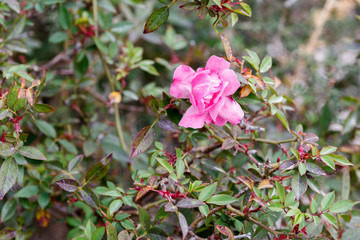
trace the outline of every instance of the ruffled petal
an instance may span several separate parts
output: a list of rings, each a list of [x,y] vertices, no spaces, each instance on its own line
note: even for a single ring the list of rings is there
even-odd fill
[[[225,100],[225,98],[223,97],[221,97],[216,104],[212,105],[210,109],[209,107],[209,114],[213,122],[215,122],[218,116],[220,109],[224,106]]]
[[[191,95],[190,100],[193,105],[195,105],[199,112],[203,112],[205,108],[205,104],[203,100],[203,96],[204,97],[209,93],[210,83],[210,79],[208,74],[206,73],[201,73],[196,75],[191,84],[192,86]]]
[[[222,94],[222,96],[228,96],[234,94],[240,86],[240,84],[234,71],[230,69],[227,69],[220,71],[218,74],[222,81],[223,81],[223,85],[226,81],[228,83],[224,90]]]
[[[216,56],[212,55],[207,62],[206,67],[204,68],[211,70],[211,72],[217,73],[222,70],[231,68],[230,67],[230,63],[222,58],[220,58]]]
[[[180,122],[179,121],[179,126],[181,126],[187,128],[191,127],[192,128],[202,128],[206,119],[208,114],[207,112],[203,113],[199,113],[194,107],[195,106],[191,106],[185,113],[182,118]]]
[[[195,71],[190,67],[185,65],[181,65],[174,70],[173,82],[170,88],[170,95],[171,95],[177,98],[189,98],[191,93],[191,82],[193,79]]]
[[[239,104],[230,97],[224,97],[224,99],[225,101],[223,106],[218,113],[219,123],[223,121],[221,120],[224,119],[229,122],[233,124],[237,124],[240,122],[244,115],[244,113]],[[215,123],[217,126],[216,122],[218,122],[218,119],[216,119]]]
[[[220,116],[218,116],[215,121],[213,121],[214,124],[218,126],[222,126],[226,124],[227,120],[223,118]]]

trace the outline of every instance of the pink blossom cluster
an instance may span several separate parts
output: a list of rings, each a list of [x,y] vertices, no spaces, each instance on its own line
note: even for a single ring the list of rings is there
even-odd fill
[[[234,71],[230,69],[230,63],[222,58],[215,56],[211,56],[207,62],[205,68],[200,68],[195,72],[191,67],[184,65],[177,67],[174,73],[173,82],[170,88],[170,94],[177,98],[181,98],[190,99],[192,106],[187,110],[179,123],[179,126],[195,128],[202,128],[206,122],[206,124],[214,123],[216,125],[221,126],[228,122],[233,124],[237,124],[240,122],[244,115],[243,111],[238,103],[231,97],[237,90],[241,86]]]

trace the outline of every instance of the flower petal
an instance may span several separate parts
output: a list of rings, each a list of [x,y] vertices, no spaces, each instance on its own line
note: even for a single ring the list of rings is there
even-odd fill
[[[182,126],[186,128],[190,127],[193,128],[202,128],[204,125],[205,119],[206,119],[208,114],[207,112],[203,113],[199,113],[195,108],[196,107],[192,106],[184,113],[183,117],[179,123],[179,126]]]
[[[207,62],[206,67],[204,68],[211,70],[211,72],[217,73],[222,70],[231,68],[230,67],[230,63],[222,58],[220,58],[216,56],[212,55]]]
[[[191,82],[193,79],[195,71],[190,67],[185,65],[179,65],[181,66],[177,67],[175,71],[174,70],[173,82],[170,88],[170,95],[171,95],[177,98],[188,98],[190,97],[191,89]]]
[[[222,122],[222,119],[224,119],[229,122],[233,124],[237,124],[240,122],[244,115],[244,113],[239,104],[230,97],[224,97],[225,102],[224,103],[223,107],[220,109],[219,114],[217,118],[220,120],[216,119],[215,123],[217,126],[216,122]]]
[[[211,106],[211,108],[209,108],[209,114],[212,120],[215,122],[218,116],[220,110],[224,105],[225,101],[225,97],[220,97],[218,101],[218,102]]]
[[[190,99],[191,103],[197,108],[199,112],[203,112],[205,108],[205,105],[203,99],[209,92],[210,84],[210,79],[208,74],[206,73],[201,73],[196,75],[191,84],[192,86],[191,94]]]
[[[234,71],[230,69],[227,69],[220,71],[218,74],[222,81],[223,81],[223,85],[225,82],[229,82],[228,83],[224,90],[222,94],[224,96],[228,96],[234,94],[240,86],[240,84]]]

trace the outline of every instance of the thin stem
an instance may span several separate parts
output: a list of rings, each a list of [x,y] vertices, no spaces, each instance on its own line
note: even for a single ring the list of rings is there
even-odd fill
[[[121,123],[118,105],[117,103],[112,103],[115,115],[115,125],[118,137],[121,145],[125,152],[126,151],[129,150],[128,149],[126,144],[124,138],[123,132],[121,127]],[[111,91],[115,91],[115,86],[114,81],[111,74],[109,69],[105,61],[101,52],[99,51],[98,51],[101,61],[104,67],[105,73],[108,79],[110,85]]]
[[[190,229],[194,229],[200,221],[204,219],[205,218],[207,217],[205,215],[201,215],[193,221],[190,226]],[[208,216],[213,214],[225,208],[225,205],[221,206],[215,208],[210,211],[209,210]],[[241,197],[246,191],[244,191],[246,190],[242,191],[236,194],[234,197],[237,198]]]
[[[121,127],[121,123],[119,110],[118,105],[117,103],[112,103],[113,106],[115,114],[115,125],[118,137],[121,145],[125,152],[126,151],[129,150],[128,149],[124,139],[123,132]],[[109,68],[100,50],[98,50],[98,53],[103,66],[110,85],[111,91],[115,91],[115,86],[114,79],[113,79]],[[95,36],[98,36],[97,19],[98,13],[97,4],[97,0],[93,0],[93,10],[95,25]]]
[[[204,215],[202,215],[200,216],[193,221],[189,227],[191,228],[189,229],[194,229],[200,221],[204,219],[205,218],[207,217]],[[217,207],[211,210],[208,214],[208,216],[209,216],[225,208],[225,206],[221,206]]]
[[[167,202],[167,199],[163,199],[156,201],[152,203],[150,203],[144,206],[144,209],[147,210],[148,210],[156,206],[157,205],[159,205],[163,203]]]
[[[95,36],[98,37],[98,9],[97,0],[93,0],[93,10],[94,20],[95,32]]]
[[[281,235],[288,235],[291,233],[285,233],[276,231],[267,226],[263,224],[257,220],[251,217],[246,215],[240,211],[234,208],[230,205],[227,205],[226,207],[229,211],[234,213],[259,226],[265,229],[269,232],[276,236]]]
[[[248,137],[240,137],[235,140],[244,141],[248,140],[251,141],[265,143],[276,145],[279,145],[285,143],[295,142],[298,140],[295,137],[290,139],[278,140],[274,140],[258,138]]]

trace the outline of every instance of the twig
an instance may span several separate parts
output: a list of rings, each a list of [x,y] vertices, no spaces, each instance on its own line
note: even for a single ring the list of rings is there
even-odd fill
[[[163,199],[156,201],[152,203],[150,203],[144,206],[144,209],[147,210],[148,210],[156,206],[157,205],[159,205],[166,202],[168,200],[166,199]]]
[[[274,230],[267,226],[263,224],[257,220],[251,217],[246,215],[240,211],[234,208],[230,205],[226,205],[226,207],[229,211],[234,213],[259,226],[265,229],[269,232],[276,236],[283,235],[293,235],[289,233],[289,234],[283,232],[279,232]]]

